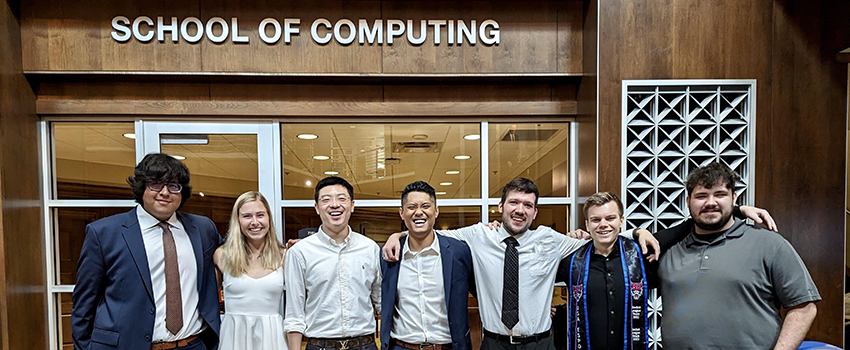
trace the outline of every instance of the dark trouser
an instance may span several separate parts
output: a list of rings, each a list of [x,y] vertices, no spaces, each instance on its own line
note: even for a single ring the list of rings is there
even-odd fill
[[[509,341],[497,340],[487,336],[483,336],[481,350],[555,350],[553,337],[549,336],[543,339],[536,341],[520,344],[511,344]]]
[[[374,343],[367,344],[362,346],[350,347],[347,349],[354,350],[378,350],[377,343],[372,342]],[[315,345],[311,344],[307,344],[305,350],[319,350],[334,349],[336,348],[325,348]]]

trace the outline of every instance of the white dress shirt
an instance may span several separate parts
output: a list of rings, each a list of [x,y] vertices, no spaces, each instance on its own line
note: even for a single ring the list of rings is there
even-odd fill
[[[137,205],[136,211],[140,229],[143,237],[149,267],[156,312],[152,337],[152,342],[168,342],[180,340],[200,333],[206,326],[202,320],[198,307],[199,297],[198,288],[198,275],[196,261],[199,257],[195,256],[192,244],[184,227],[174,214],[167,220],[175,242],[178,264],[183,316],[183,326],[177,334],[171,334],[166,328],[165,320],[166,316],[166,290],[164,256],[162,239],[163,229],[159,226],[159,220],[145,211],[141,205]]]
[[[409,237],[405,242],[400,263],[393,325],[390,333],[391,337],[407,343],[418,344],[428,343],[435,344],[451,344],[452,342],[448,321],[441,255],[438,235],[435,234],[432,244],[418,252],[412,252],[409,247]]]
[[[302,240],[291,248],[287,253],[284,271],[287,286],[284,327],[285,332],[299,332],[310,338],[338,338],[360,336],[376,332],[375,312],[380,313],[381,294],[380,249],[374,241],[349,229],[349,236],[339,245],[320,228],[317,233]]]
[[[440,231],[441,234],[467,242],[471,251],[481,319],[484,329],[497,334],[517,336],[528,336],[548,331],[551,327],[550,311],[557,269],[560,261],[590,241],[571,238],[546,226],[539,226],[534,230],[528,230],[523,234],[515,237],[520,244],[517,248],[519,256],[519,321],[512,329],[508,329],[501,320],[504,273],[504,260],[506,244],[501,241],[511,235],[502,227],[498,230],[491,230],[484,223],[474,225],[455,230]],[[630,232],[624,236],[631,238]]]

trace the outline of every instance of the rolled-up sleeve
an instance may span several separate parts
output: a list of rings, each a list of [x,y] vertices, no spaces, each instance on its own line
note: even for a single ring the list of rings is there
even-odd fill
[[[284,327],[284,332],[297,332],[303,334],[306,329],[306,299],[305,262],[302,251],[296,245],[288,252],[285,262],[286,300]]]

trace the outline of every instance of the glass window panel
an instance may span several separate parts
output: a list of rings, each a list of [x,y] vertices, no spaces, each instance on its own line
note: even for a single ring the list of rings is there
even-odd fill
[[[479,135],[480,123],[468,124],[282,124],[283,195],[286,200],[313,199],[313,190],[317,181],[329,175],[339,175],[354,185],[356,199],[396,199],[406,184],[418,180],[428,181],[438,191],[447,193],[440,198],[480,198],[480,142],[475,138],[464,139],[465,135]]]
[[[221,134],[186,135],[174,134],[161,134],[161,152],[180,158],[189,169],[194,193],[235,199],[241,194],[247,191],[258,190],[259,186],[257,139],[257,135]]]
[[[355,232],[364,234],[374,240],[381,246],[392,233],[406,230],[406,229],[399,215],[399,207],[386,208],[356,207],[348,223]],[[322,223],[314,208],[283,208],[284,224],[284,234],[287,239],[299,238],[298,231],[304,229],[311,229],[316,230]],[[480,207],[439,207],[440,212],[434,229],[442,229],[457,228],[474,224],[480,222]]]
[[[569,197],[569,123],[489,123],[489,197],[501,197],[502,187],[508,182],[517,177],[527,177],[536,183],[539,189],[541,197]]]
[[[76,281],[76,267],[82,247],[85,236],[85,226],[101,218],[124,212],[130,208],[107,208],[54,208],[55,225],[58,229],[58,235],[56,245],[58,260],[58,282],[62,285],[73,285]]]
[[[57,308],[59,323],[58,321],[57,331],[59,338],[59,344],[63,350],[73,350],[73,343],[71,323],[72,301],[72,293],[57,293],[55,296],[58,303]]]
[[[568,205],[546,205],[544,206],[538,206],[538,214],[531,227],[533,229],[540,225],[547,226],[559,232],[564,233],[568,232],[570,227],[570,211]],[[492,221],[494,220],[503,221],[497,206],[489,206],[489,220]]]
[[[135,164],[135,146],[133,122],[100,123],[86,122],[52,122],[52,131],[55,168],[54,172],[56,187],[54,195],[58,199],[132,199],[132,194],[128,189],[126,178],[131,175]]]

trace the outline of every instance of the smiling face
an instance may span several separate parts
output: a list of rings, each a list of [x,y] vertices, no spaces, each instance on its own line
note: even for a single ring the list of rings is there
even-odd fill
[[[269,214],[265,206],[259,201],[252,201],[246,203],[239,208],[238,213],[239,224],[242,233],[247,241],[261,242],[269,232],[270,225],[269,222]]]
[[[721,231],[730,227],[735,222],[731,219],[732,213],[732,208],[737,198],[737,194],[727,187],[725,182],[715,185],[710,188],[700,185],[695,187],[687,198],[689,209],[696,225],[695,229],[698,234],[711,233]]]
[[[499,203],[498,209],[502,215],[503,226],[507,232],[513,235],[521,234],[529,229],[538,212],[535,203],[537,199],[535,193],[527,193],[511,190],[506,195],[504,201]]]
[[[596,247],[609,247],[615,242],[620,232],[624,219],[620,214],[618,204],[614,201],[610,201],[604,204],[591,206],[587,208],[587,213],[586,226]]]
[[[181,193],[170,193],[167,186],[163,186],[160,192],[155,192],[146,187],[143,196],[143,206],[144,210],[159,220],[162,221],[168,220],[181,205],[182,197]],[[171,182],[176,182],[173,179]]]
[[[347,228],[351,214],[354,210],[354,203],[345,187],[341,185],[332,185],[321,188],[318,194],[318,199],[315,205],[316,211],[319,215],[322,221],[322,230],[328,233],[334,233],[336,234],[344,232]]]
[[[403,204],[399,211],[401,217],[408,229],[410,234],[422,238],[432,233],[435,222],[439,212],[435,202],[426,192],[409,192],[406,196]]]

